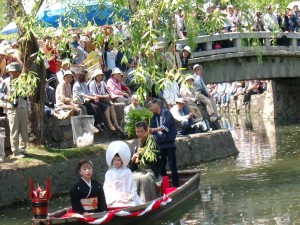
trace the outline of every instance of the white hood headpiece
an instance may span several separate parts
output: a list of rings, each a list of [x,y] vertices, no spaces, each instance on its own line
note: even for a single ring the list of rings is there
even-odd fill
[[[123,163],[122,167],[126,167],[128,165],[131,158],[131,152],[128,145],[125,142],[121,141],[114,141],[109,144],[106,153],[106,160],[109,167],[111,166],[112,160],[114,156],[118,153],[123,162]]]

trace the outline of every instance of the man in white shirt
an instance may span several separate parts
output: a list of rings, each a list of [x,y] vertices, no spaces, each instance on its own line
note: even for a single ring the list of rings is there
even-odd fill
[[[181,123],[181,127],[180,130],[177,131],[177,135],[181,136],[182,135],[186,135],[193,132],[192,131],[191,127],[194,123],[194,119],[193,121],[194,115],[193,113],[189,113],[185,107],[184,109],[184,102],[183,98],[177,98],[176,100],[176,104],[172,107],[170,111],[175,120]]]
[[[210,117],[210,121],[213,122],[221,118],[220,114],[218,113],[217,108],[216,102],[212,95],[210,94],[208,89],[206,85],[202,79],[201,74],[202,70],[202,66],[198,64],[197,64],[193,66],[194,75],[193,73],[194,79],[193,88],[195,92],[197,100],[198,100],[204,104],[206,108],[207,112]]]

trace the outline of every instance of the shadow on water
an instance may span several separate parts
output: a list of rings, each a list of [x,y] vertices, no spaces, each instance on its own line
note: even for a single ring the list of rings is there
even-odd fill
[[[265,120],[259,115],[246,114],[242,115],[222,117],[221,126],[230,130],[239,152],[237,156],[201,164],[201,182],[199,192],[191,199],[186,202],[177,209],[160,220],[153,225],[169,224],[184,225],[246,225],[250,224],[271,225],[288,225],[300,224],[300,175],[299,171],[300,159],[300,122],[275,122],[271,120]],[[30,224],[32,214],[30,206],[0,210],[0,225]],[[68,197],[51,201],[50,210],[57,209],[69,205]]]

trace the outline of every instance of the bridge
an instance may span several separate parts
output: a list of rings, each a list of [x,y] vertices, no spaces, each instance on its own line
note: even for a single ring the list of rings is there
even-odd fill
[[[271,80],[265,102],[264,116],[269,118],[292,119],[300,119],[300,46],[300,33],[281,33],[263,32],[239,33],[234,32],[230,33],[222,33],[218,35],[204,36],[199,36],[195,38],[197,44],[197,48],[192,54],[189,63],[190,69],[195,64],[201,64],[203,67],[203,78],[206,83],[213,83],[260,79],[267,80]],[[186,40],[179,40],[182,45],[186,44]],[[216,48],[216,43],[222,44],[221,48]]]
[[[218,35],[204,36],[198,36],[195,41],[200,49],[193,52],[189,60],[189,64],[191,67],[195,64],[201,64],[203,67],[203,77],[207,83],[242,80],[264,79],[268,79],[292,77],[300,77],[300,73],[298,72],[300,55],[300,46],[298,46],[300,39],[300,33],[280,33],[276,34],[269,32],[262,32],[240,33],[230,32],[232,33],[223,33]],[[219,49],[213,49],[216,42],[227,45]],[[249,46],[250,42],[255,42],[257,46]],[[179,41],[183,46],[187,43],[183,40]],[[277,40],[274,44],[273,40]]]

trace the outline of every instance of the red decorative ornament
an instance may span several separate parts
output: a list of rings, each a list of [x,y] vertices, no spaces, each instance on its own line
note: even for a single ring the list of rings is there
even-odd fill
[[[50,189],[50,181],[49,177],[46,181],[46,189],[41,188],[39,185],[35,188],[34,187],[32,179],[29,179],[29,199],[31,199],[33,210],[34,218],[39,219],[43,219],[47,218],[48,214],[48,206],[49,200],[51,196]]]

